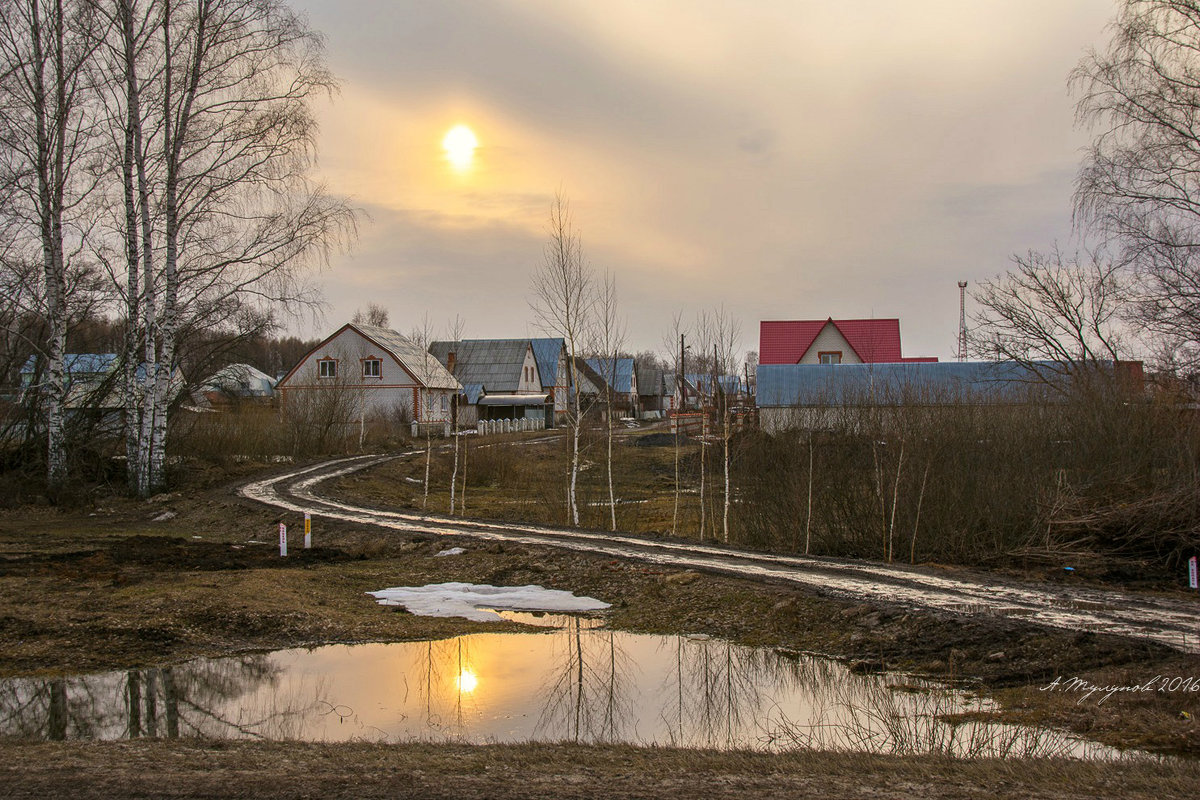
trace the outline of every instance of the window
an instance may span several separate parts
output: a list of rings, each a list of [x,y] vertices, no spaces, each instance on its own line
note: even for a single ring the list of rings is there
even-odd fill
[[[842,351],[825,351],[818,354],[820,364],[840,364],[842,360]]]
[[[442,395],[441,400],[441,409],[443,413],[448,412],[448,398],[446,395]]]
[[[370,358],[362,360],[363,368],[362,373],[364,378],[381,378],[381,360]]]
[[[337,361],[333,359],[321,359],[318,362],[319,373],[318,371],[319,378],[326,379],[337,378]]]

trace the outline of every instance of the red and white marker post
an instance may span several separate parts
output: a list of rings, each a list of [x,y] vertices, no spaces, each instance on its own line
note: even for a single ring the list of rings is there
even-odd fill
[[[304,549],[311,549],[311,516],[309,512],[305,512],[304,517]]]
[[[281,557],[287,557],[287,528],[286,524],[281,522],[279,525],[279,548]]]

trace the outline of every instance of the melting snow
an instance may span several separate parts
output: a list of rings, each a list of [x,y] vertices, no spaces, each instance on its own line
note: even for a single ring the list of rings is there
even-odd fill
[[[502,616],[488,609],[494,608],[521,611],[583,612],[607,609],[610,604],[588,597],[577,597],[569,591],[546,589],[537,585],[501,587],[463,583],[446,583],[415,587],[394,587],[366,593],[375,597],[380,604],[404,606],[411,613],[424,616],[452,617],[459,616],[476,621],[502,621]]]
[[[441,557],[458,555],[463,554],[467,551],[461,547],[448,548],[437,553],[434,557]]]

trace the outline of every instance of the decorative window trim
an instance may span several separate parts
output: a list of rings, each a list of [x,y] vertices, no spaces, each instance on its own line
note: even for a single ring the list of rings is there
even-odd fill
[[[843,352],[839,350],[837,351],[818,351],[818,363],[820,364],[831,365],[842,364]],[[825,361],[825,356],[835,356],[836,360]]]
[[[374,356],[370,356],[360,359],[362,377],[365,379],[382,379],[382,358]],[[368,372],[368,364],[373,364],[375,370],[373,374]]]
[[[325,380],[336,379],[338,376],[338,359],[330,357],[325,357],[317,360],[318,370],[318,379]],[[326,365],[333,365],[327,368]]]

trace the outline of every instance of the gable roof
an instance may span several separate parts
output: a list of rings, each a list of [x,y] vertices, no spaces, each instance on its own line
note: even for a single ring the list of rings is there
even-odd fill
[[[716,383],[725,394],[738,394],[746,391],[745,383],[741,375],[722,375],[717,377]],[[710,394],[713,381],[710,373],[689,373],[686,377],[690,386],[705,394]]]
[[[636,368],[639,396],[658,396],[664,394],[664,374],[662,369],[655,367],[646,367],[639,364]]]
[[[537,338],[530,341],[537,362],[543,388],[556,386],[558,367],[560,359],[565,350],[565,340],[561,338]],[[569,371],[566,380],[570,380]]]
[[[239,363],[225,366],[205,379],[200,387],[200,391],[223,392],[248,396],[269,396],[273,394],[275,380],[250,364]]]
[[[420,384],[430,389],[460,389],[460,385],[446,369],[416,343],[396,331],[382,327],[350,322],[345,324],[307,353],[276,383],[276,388],[283,388],[293,375],[308,359],[347,329],[351,329],[389,354]]]
[[[450,351],[455,353],[454,375],[460,382],[486,385],[491,392],[510,393],[517,392],[522,378],[522,368],[531,345],[530,340],[516,339],[472,339],[459,341],[435,341],[430,346],[429,351],[440,365],[447,365]]]
[[[872,319],[840,320],[828,319],[822,320],[760,321],[760,349],[759,356],[761,364],[796,364],[812,346],[817,337],[827,325],[832,325],[842,335],[858,357],[865,363],[911,363],[936,361],[936,359],[906,359],[902,357],[899,319]]]
[[[586,358],[585,362],[605,383],[609,383],[611,378],[611,389],[619,393],[631,393],[633,385],[634,359],[627,357],[611,358]]]
[[[345,326],[354,329],[366,338],[387,350],[405,369],[427,388],[448,389],[460,389],[459,383],[436,359],[431,357],[414,341],[391,329],[363,324],[349,323]]]

